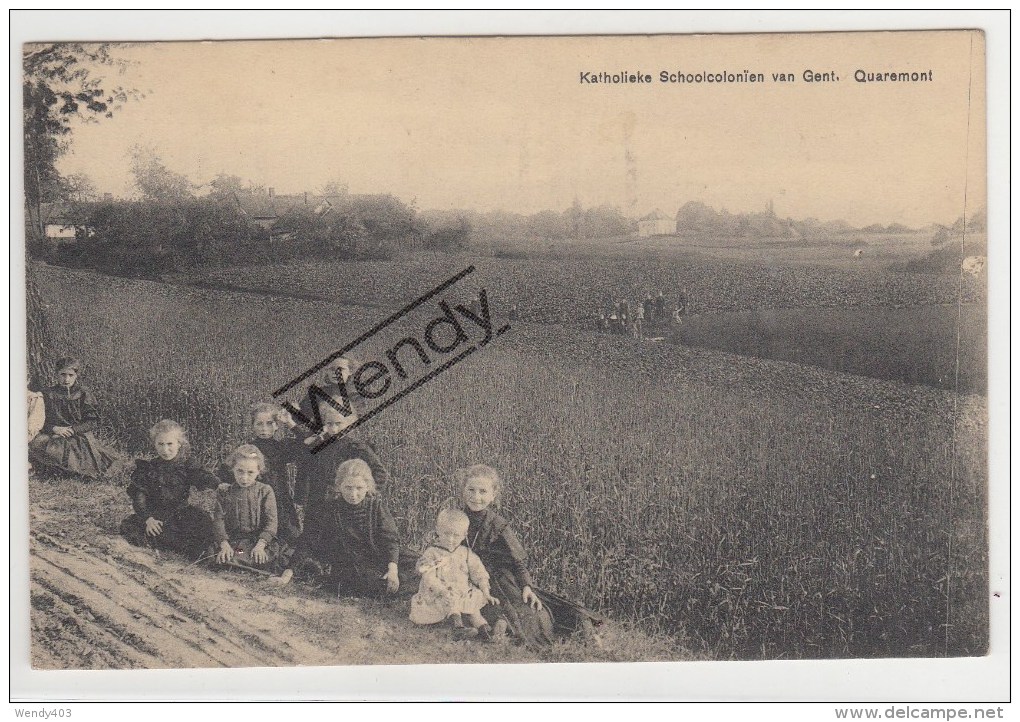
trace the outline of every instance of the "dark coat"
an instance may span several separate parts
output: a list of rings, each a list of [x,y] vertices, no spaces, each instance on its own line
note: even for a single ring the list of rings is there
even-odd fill
[[[127,490],[135,512],[122,522],[121,533],[132,544],[170,550],[195,560],[207,552],[215,537],[212,518],[206,511],[188,503],[191,488],[214,489],[220,483],[218,477],[179,456],[169,462],[161,458],[137,461]],[[163,532],[151,538],[146,533],[146,520],[151,517],[163,523]]]
[[[45,422],[41,433],[52,434],[55,426],[71,427],[77,435],[94,431],[100,419],[93,394],[84,386],[77,382],[69,388],[59,384],[44,389]]]
[[[158,520],[165,520],[188,506],[191,488],[206,489],[216,489],[221,482],[217,476],[199,467],[189,460],[182,459],[179,454],[175,459],[168,461],[158,457],[151,460],[137,460],[127,492],[131,498],[135,513],[145,519],[151,516]]]
[[[324,447],[316,453],[311,453],[315,445],[304,446],[307,450],[299,463],[297,486],[295,494],[295,501],[313,510],[321,506],[325,496],[325,491],[335,480],[337,467],[345,461],[356,458],[365,461],[371,469],[377,490],[381,492],[390,484],[389,471],[369,444],[345,436]],[[309,514],[306,510],[306,523]]]
[[[526,553],[518,537],[510,528],[507,520],[489,508],[479,512],[464,509],[469,519],[468,537],[465,542],[482,560],[489,573],[492,594],[501,601],[500,607],[486,606],[482,614],[491,624],[501,617],[506,620],[514,636],[526,644],[536,646],[552,643],[555,634],[570,634],[579,630],[586,621],[596,625],[602,623],[602,618],[580,605],[555,594],[536,588],[527,567]],[[542,602],[543,610],[537,611],[523,602],[523,588],[529,586]]]
[[[416,554],[403,546],[395,521],[380,498],[376,496],[367,496],[361,504],[353,506],[341,499],[324,503],[319,523],[301,536],[291,560],[291,566],[298,567],[303,561],[312,559],[328,570],[328,579],[337,586],[339,592],[357,595],[373,595],[382,593],[385,585],[381,580],[390,563],[396,563],[401,580],[401,591],[411,594],[414,590],[412,581]]]

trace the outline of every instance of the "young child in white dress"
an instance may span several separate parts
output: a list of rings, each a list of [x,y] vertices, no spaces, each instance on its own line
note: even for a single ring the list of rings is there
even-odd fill
[[[453,628],[456,640],[479,636],[487,641],[492,638],[492,629],[481,614],[481,609],[487,604],[499,605],[499,601],[490,594],[489,575],[479,557],[464,544],[470,521],[463,511],[447,508],[439,513],[437,521],[437,542],[426,549],[418,561],[417,570],[421,576],[419,591],[411,600],[410,620],[421,625],[435,624],[448,619]],[[465,626],[464,617],[470,625]]]

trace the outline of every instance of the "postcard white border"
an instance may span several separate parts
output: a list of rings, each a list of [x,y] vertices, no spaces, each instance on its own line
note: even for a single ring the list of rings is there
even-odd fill
[[[416,35],[520,35],[799,32],[830,30],[984,29],[988,54],[989,277],[991,461],[991,585],[1003,595],[991,605],[991,654],[985,658],[941,660],[849,660],[814,662],[741,662],[569,665],[489,665],[84,672],[32,671],[29,665],[27,571],[27,490],[12,476],[9,516],[11,521],[10,639],[12,700],[123,700],[546,699],[789,701],[1001,701],[1009,699],[1010,552],[1009,547],[1009,350],[1004,330],[1010,322],[1009,298],[1009,14],[990,11],[777,11],[531,12],[235,11],[13,11],[10,17],[11,141],[10,153],[11,239],[21,239],[20,46],[25,41],[222,39]],[[24,249],[21,243],[11,243],[10,269],[12,415],[17,419],[24,403]],[[12,471],[26,468],[24,444],[9,447]]]

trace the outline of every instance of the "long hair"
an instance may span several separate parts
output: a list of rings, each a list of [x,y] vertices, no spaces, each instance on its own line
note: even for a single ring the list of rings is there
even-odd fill
[[[186,431],[182,425],[175,421],[167,419],[163,419],[150,428],[149,433],[150,439],[155,443],[156,438],[163,434],[171,433],[176,434],[180,444],[179,456],[183,459],[190,455],[191,447]]]

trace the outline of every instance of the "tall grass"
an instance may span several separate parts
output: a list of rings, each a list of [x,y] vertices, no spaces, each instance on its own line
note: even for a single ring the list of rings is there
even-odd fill
[[[704,356],[700,362],[719,366],[700,375],[643,364],[642,346],[615,339],[594,339],[593,344],[623,344],[614,350],[635,373],[622,372],[575,335],[573,344],[558,342],[555,327],[541,333],[546,345],[523,344],[508,335],[375,418],[365,431],[395,473],[387,497],[409,542],[421,543],[442,501],[453,494],[450,471],[473,462],[491,463],[506,479],[503,508],[531,552],[533,572],[543,585],[652,630],[676,634],[714,658],[981,655],[987,648],[987,552],[983,401],[905,386],[858,383],[855,397],[833,394],[796,369],[785,371],[807,388],[793,392],[783,383],[750,385],[728,374],[726,356]],[[50,307],[53,346],[82,353],[111,433],[131,452],[146,449],[145,429],[160,417],[176,418],[189,426],[198,457],[211,464],[244,435],[246,406],[379,319],[377,311],[107,279],[47,269],[40,280]],[[770,366],[753,378],[769,380]]]

